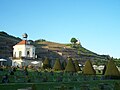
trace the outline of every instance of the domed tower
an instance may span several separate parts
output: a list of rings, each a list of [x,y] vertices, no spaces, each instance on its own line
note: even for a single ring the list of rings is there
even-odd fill
[[[22,57],[29,58],[35,58],[35,46],[29,43],[28,43],[27,39],[28,35],[25,33],[22,35],[23,39],[23,40],[18,43],[14,46],[12,47],[14,48],[13,51],[13,57],[17,57],[18,58]]]
[[[27,40],[28,35],[25,33],[22,35],[23,39]]]

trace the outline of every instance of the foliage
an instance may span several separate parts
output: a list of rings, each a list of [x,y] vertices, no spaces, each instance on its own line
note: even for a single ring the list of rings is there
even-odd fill
[[[75,89],[80,90],[84,89],[84,90],[87,88],[83,88],[81,87],[86,87],[86,86],[91,90],[101,90],[101,88],[99,88],[100,84],[109,86],[109,88],[107,89],[105,87],[105,90],[111,89],[110,88],[112,89],[110,90],[119,90],[120,85],[120,81],[118,80],[104,80],[100,79],[104,76],[100,75],[92,76],[93,75],[87,76],[81,75],[81,73],[75,73],[75,74],[59,72],[52,72],[52,73],[48,71],[49,72],[41,71],[36,71],[36,69],[28,69],[29,75],[26,77],[24,74],[23,70],[22,70],[18,68],[15,73],[15,74],[11,76],[8,71],[10,70],[6,68],[3,68],[2,74],[1,72],[0,75],[1,78],[0,79],[1,82],[2,77],[6,74],[8,74],[8,77],[10,82],[8,83],[2,84],[4,83],[0,82],[1,86],[0,84],[0,90],[17,90],[21,88],[22,89],[24,88],[29,89],[27,88],[32,87],[32,90],[35,90],[36,87],[36,90],[54,90],[58,89],[63,90],[63,89],[67,90],[71,90]],[[57,77],[61,77],[62,79],[62,81],[61,81],[57,83],[56,84]],[[30,77],[31,82],[27,83],[27,81]],[[78,81],[73,82],[73,80],[77,79],[76,80]],[[96,78],[96,80],[93,79]],[[117,85],[116,83],[117,81]],[[61,87],[62,85],[62,89]],[[15,84],[12,84],[13,83]]]
[[[77,53],[79,56],[81,54],[79,49]]]
[[[94,75],[95,74],[95,70],[93,69],[92,64],[90,60],[87,60],[85,63],[85,65],[83,69],[83,74],[88,75]]]
[[[1,36],[11,39],[10,38],[15,40],[19,40],[17,41],[22,40],[18,37],[15,37],[6,33],[7,32],[1,31],[0,33],[0,37]]]
[[[65,69],[66,72],[75,72],[76,70],[73,62],[71,58],[68,60],[68,62]]]
[[[75,67],[76,71],[80,71],[80,69],[79,64],[77,60],[74,60]]]
[[[45,42],[47,40],[43,39],[37,39],[39,40],[35,40],[35,42]]]
[[[62,69],[64,70],[67,64],[65,60],[62,62]]]
[[[70,42],[74,44],[78,41],[76,38],[71,38]]]
[[[32,84],[32,90],[37,90],[35,84]]]
[[[118,69],[115,65],[114,61],[112,60],[110,60],[107,65],[106,69],[105,76],[120,76],[120,73]]]
[[[8,34],[6,32],[2,31],[1,30],[0,35],[4,35],[7,36]]]
[[[102,80],[98,81],[100,80],[93,81],[89,81],[89,79],[87,82],[83,81],[77,82],[65,82],[64,84],[64,81],[61,85],[61,83],[51,82],[53,83],[49,82],[45,82],[41,83],[43,82],[39,83],[18,83],[10,84],[12,83],[8,84],[10,83],[6,84],[1,84],[0,86],[0,90],[16,90],[25,88],[30,87],[34,84],[35,84],[36,90],[86,90],[86,88],[85,89],[81,87],[85,87],[87,85],[89,85],[89,90],[100,90],[102,89],[98,89],[98,85],[101,83],[104,83],[109,85],[109,87],[112,87],[114,84],[115,83],[119,81],[115,80],[113,81],[109,80],[108,81],[104,80],[100,81]],[[119,90],[119,87],[118,89],[114,88],[116,89],[110,88],[112,89],[103,89],[106,90]]]
[[[114,86],[114,90],[120,90],[120,83],[116,82]]]
[[[116,66],[120,67],[120,59],[114,59]]]
[[[103,73],[102,74],[104,75],[106,71],[106,65],[104,65]]]
[[[56,71],[63,69],[61,67],[61,65],[60,60],[57,58],[54,65],[53,69]]]
[[[51,68],[50,61],[47,57],[46,57],[44,61],[43,62],[43,68],[46,69]]]

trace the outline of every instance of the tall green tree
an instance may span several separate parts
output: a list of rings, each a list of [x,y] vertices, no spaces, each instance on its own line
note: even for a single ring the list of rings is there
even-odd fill
[[[43,68],[46,69],[51,68],[50,61],[46,56],[45,59],[43,62]]]
[[[76,38],[71,38],[70,42],[74,44],[78,41]]]
[[[73,62],[72,59],[69,59],[66,66],[65,71],[68,72],[75,72],[76,70]]]
[[[57,71],[62,69],[61,66],[60,60],[57,58],[53,67],[53,70]]]
[[[116,76],[120,77],[120,73],[113,60],[110,60],[107,65],[106,69],[105,76],[112,76],[115,77],[113,76],[117,77]]]
[[[87,60],[85,63],[85,65],[83,69],[83,74],[88,75],[94,75],[95,74],[95,70],[93,69],[92,64],[90,60]]]

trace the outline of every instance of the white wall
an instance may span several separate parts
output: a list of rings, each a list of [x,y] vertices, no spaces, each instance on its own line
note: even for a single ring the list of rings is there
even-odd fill
[[[22,53],[21,57],[22,56],[23,57],[27,57],[27,51],[29,51],[29,57],[35,57],[35,47],[32,45],[16,45],[12,47],[14,48],[13,52],[13,57],[19,57],[19,51],[23,52]],[[16,52],[16,56],[15,54]]]

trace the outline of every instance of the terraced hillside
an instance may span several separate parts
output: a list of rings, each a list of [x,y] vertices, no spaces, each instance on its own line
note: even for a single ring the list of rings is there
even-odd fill
[[[0,57],[12,57],[13,45],[14,45],[20,41],[22,39],[18,38],[17,38],[8,34],[4,32],[0,32]]]
[[[71,48],[71,46],[66,44],[62,44],[53,42],[43,41],[39,41],[35,40],[37,41],[32,41],[33,43],[36,47],[36,53],[38,57],[38,58],[42,58],[43,59],[45,57],[47,57],[50,58],[53,62],[56,58],[60,58],[60,60],[65,60],[69,57],[74,58],[72,59],[77,59],[80,63],[84,63],[85,61],[89,59],[90,60],[96,61],[96,63],[99,59],[100,61],[102,60],[106,60],[110,57],[109,56],[103,55],[99,55],[88,50],[81,46],[78,47],[80,48]],[[14,45],[20,41],[22,40],[19,38],[17,38],[8,34],[5,32],[0,32],[0,57],[12,57],[13,45]]]
[[[36,47],[36,52],[38,56],[38,57],[42,58],[47,57],[51,58],[52,60],[59,57],[61,60],[65,60],[69,57],[70,57],[77,60],[81,63],[84,63],[87,59],[88,61],[88,59],[93,61],[102,60],[106,60],[110,57],[106,55],[99,55],[88,50],[81,46],[78,48],[70,48],[72,47],[66,44],[61,44],[52,42],[44,41],[42,42],[36,42],[37,48]]]

